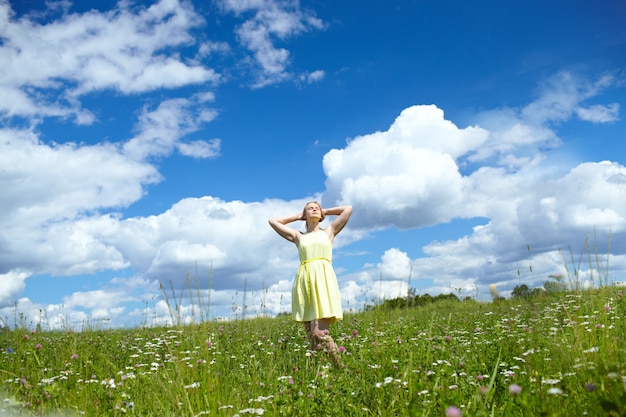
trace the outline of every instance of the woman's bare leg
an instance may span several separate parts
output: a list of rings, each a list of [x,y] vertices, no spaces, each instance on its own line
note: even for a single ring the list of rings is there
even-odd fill
[[[310,323],[310,329],[316,344],[321,344],[326,350],[328,352],[335,367],[341,367],[341,364],[338,353],[338,347],[329,333],[330,319],[324,319],[312,320]]]
[[[309,349],[311,350],[315,350],[317,343],[312,331],[312,322],[308,321],[310,322],[303,322],[305,329],[307,340],[309,343]]]

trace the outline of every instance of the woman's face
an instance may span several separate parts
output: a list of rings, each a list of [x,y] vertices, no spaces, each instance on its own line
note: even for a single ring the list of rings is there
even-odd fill
[[[322,217],[322,213],[321,209],[319,205],[315,203],[308,203],[305,207],[304,211],[305,213],[305,218],[314,218],[321,219]]]

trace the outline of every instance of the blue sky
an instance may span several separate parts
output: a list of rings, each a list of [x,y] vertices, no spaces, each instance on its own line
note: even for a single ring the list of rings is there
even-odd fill
[[[29,326],[59,327],[159,325],[172,320],[160,284],[182,300],[181,315],[188,322],[202,308],[211,318],[280,313],[289,310],[291,281],[298,265],[296,250],[268,227],[267,218],[298,212],[308,200],[320,200],[325,206],[352,204],[355,214],[336,242],[334,261],[345,309],[356,309],[379,299],[405,295],[409,287],[433,295],[450,292],[487,300],[491,283],[505,296],[517,285],[541,286],[549,275],[569,273],[584,286],[623,280],[626,267],[626,187],[624,106],[626,101],[626,12],[619,1],[487,1],[479,5],[460,1],[279,1],[267,0],[78,2],[0,1],[0,318],[10,326],[18,316]]]

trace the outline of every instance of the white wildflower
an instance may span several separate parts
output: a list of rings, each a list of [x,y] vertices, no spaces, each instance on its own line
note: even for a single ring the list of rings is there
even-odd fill
[[[561,382],[559,379],[543,379],[541,380],[542,384],[551,385],[555,385]]]
[[[250,414],[263,415],[265,410],[261,408],[249,408],[245,409],[238,411],[243,414]]]

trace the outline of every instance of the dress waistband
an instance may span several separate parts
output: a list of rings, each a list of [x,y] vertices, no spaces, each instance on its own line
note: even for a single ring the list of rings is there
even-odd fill
[[[301,266],[302,266],[310,262],[320,260],[325,260],[329,262],[331,262],[331,260],[327,258],[323,257],[319,257],[317,258],[313,258],[302,261],[301,262]]]

